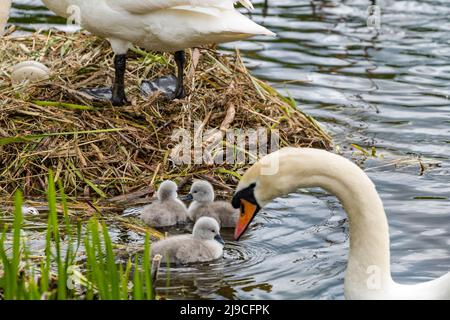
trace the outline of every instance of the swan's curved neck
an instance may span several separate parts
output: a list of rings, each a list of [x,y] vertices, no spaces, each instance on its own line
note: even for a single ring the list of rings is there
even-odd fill
[[[269,184],[281,186],[283,194],[292,192],[300,188],[320,187],[337,196],[346,212],[349,220],[350,248],[346,278],[346,287],[348,282],[362,290],[366,289],[369,280],[374,273],[377,281],[383,289],[391,283],[390,266],[389,237],[388,225],[382,202],[372,182],[366,174],[356,165],[343,157],[325,151],[314,149],[293,149],[284,152],[280,164],[280,171],[277,178],[267,177]],[[273,196],[261,194],[262,199],[274,198]]]
[[[322,175],[315,178],[322,184],[318,185],[337,196],[348,216],[349,223],[350,247],[345,283],[350,283],[354,286],[361,286],[361,290],[369,289],[379,283],[380,289],[385,288],[391,284],[389,227],[382,202],[373,183],[361,169],[352,163],[346,161],[334,170],[331,165]]]

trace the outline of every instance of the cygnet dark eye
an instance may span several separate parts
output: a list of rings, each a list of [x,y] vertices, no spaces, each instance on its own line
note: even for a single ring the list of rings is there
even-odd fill
[[[214,233],[215,233],[215,230],[212,229],[211,232]]]

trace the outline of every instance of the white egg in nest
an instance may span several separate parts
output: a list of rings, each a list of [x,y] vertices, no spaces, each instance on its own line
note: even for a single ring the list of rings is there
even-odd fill
[[[39,62],[35,61],[24,61],[12,67],[11,78],[13,85],[30,82],[36,82],[48,79],[50,75],[50,70],[43,64]]]
[[[40,214],[39,210],[33,207],[28,206],[24,205],[23,207],[22,205],[22,212],[23,216],[38,216]]]

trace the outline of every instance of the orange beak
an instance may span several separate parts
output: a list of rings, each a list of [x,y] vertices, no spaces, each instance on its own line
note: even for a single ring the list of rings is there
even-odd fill
[[[235,229],[234,237],[237,242],[240,238],[242,236],[249,226],[251,222],[256,215],[260,208],[256,205],[244,199],[240,199],[240,205],[241,203],[240,210],[241,212],[240,217]]]

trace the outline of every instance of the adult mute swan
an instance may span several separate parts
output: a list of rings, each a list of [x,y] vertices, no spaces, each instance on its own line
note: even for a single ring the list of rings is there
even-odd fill
[[[58,15],[67,17],[71,11],[74,19],[79,21],[82,27],[97,35],[108,39],[116,56],[114,62],[116,74],[112,90],[112,103],[117,106],[124,105],[126,101],[124,78],[126,67],[126,54],[132,44],[154,51],[175,52],[175,59],[178,69],[175,92],[171,98],[184,98],[183,74],[185,59],[184,49],[209,44],[220,43],[238,40],[257,35],[274,35],[272,32],[248,19],[234,8],[234,0],[77,0],[43,0],[44,4]],[[251,0],[239,0],[239,2],[248,8],[252,8]]]
[[[1,0],[0,5],[0,36],[2,36],[5,30],[5,27],[7,22],[9,18],[10,9],[11,5],[11,0]]]
[[[344,287],[346,299],[450,299],[450,273],[434,280],[414,285],[403,285],[395,283],[391,277],[390,264],[389,232],[388,225],[382,202],[373,183],[365,173],[356,165],[345,158],[323,150],[303,148],[285,148],[264,157],[247,171],[240,182],[232,201],[233,207],[241,209],[241,216],[235,230],[236,241],[241,237],[258,211],[272,200],[277,197],[294,192],[299,188],[320,187],[337,196],[348,216],[349,223],[350,249]]]

